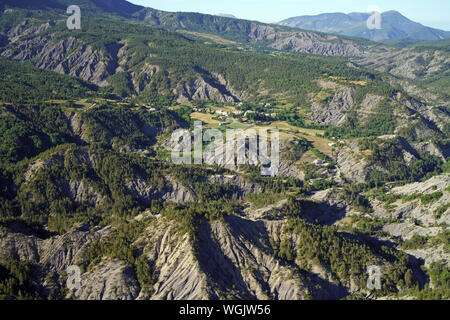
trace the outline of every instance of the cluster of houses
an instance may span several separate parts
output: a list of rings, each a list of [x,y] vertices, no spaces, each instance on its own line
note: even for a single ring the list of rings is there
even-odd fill
[[[198,112],[210,114],[215,114],[215,115],[228,117],[233,114],[238,116],[242,114],[243,112],[241,111],[229,112],[221,110],[215,110],[208,108],[200,108],[196,106],[194,106],[193,109],[194,112]]]
[[[199,112],[203,113],[214,114],[220,116],[228,117],[231,116],[239,116],[248,117],[249,114],[255,114],[256,112],[251,110],[245,111],[237,111],[229,112],[221,110],[215,110],[208,108],[200,108],[194,105],[193,110],[195,112]],[[267,117],[275,118],[278,114],[276,113],[272,113],[270,114],[268,113],[263,114]]]

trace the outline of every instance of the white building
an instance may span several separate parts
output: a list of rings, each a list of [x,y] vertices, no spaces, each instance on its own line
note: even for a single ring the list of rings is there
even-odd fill
[[[327,166],[328,164],[328,163],[320,159],[318,159],[314,161],[313,164],[317,166]]]

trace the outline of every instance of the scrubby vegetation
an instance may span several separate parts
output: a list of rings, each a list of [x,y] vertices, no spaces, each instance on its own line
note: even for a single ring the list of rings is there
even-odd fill
[[[44,100],[54,100],[61,99],[68,100],[77,98],[77,99],[94,95],[98,88],[93,85],[76,78],[62,75],[52,72],[41,70],[35,67],[30,63],[21,63],[9,60],[0,56],[0,102],[20,103],[27,102],[36,102]]]
[[[450,271],[447,263],[443,261],[434,262],[427,268],[423,267],[423,269],[428,275],[431,279],[433,287],[432,289],[428,283],[423,290],[412,289],[402,293],[400,297],[405,296],[412,296],[418,299],[423,300],[448,300],[450,297]]]
[[[298,236],[296,246],[295,260],[300,267],[308,270],[312,264],[325,266],[335,279],[343,283],[348,283],[352,278],[361,288],[366,288],[367,275],[366,271],[368,266],[375,265],[383,266],[382,290],[376,293],[378,295],[386,294],[414,287],[416,282],[411,270],[409,259],[407,255],[384,246],[379,247],[375,247],[362,243],[358,240],[348,235],[338,233],[335,228],[325,227],[308,223],[298,218],[293,218],[288,221],[284,231]]]

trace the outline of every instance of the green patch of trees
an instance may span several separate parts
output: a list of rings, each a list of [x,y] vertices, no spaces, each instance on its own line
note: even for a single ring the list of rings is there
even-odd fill
[[[312,262],[323,266],[330,271],[336,280],[343,284],[349,284],[350,279],[354,280],[361,288],[366,288],[367,276],[367,267],[371,265],[377,265],[382,266],[382,289],[375,294],[379,295],[398,292],[399,288],[403,290],[415,285],[416,281],[411,271],[411,267],[409,263],[409,259],[406,254],[384,246],[373,246],[365,244],[357,239],[338,232],[334,227],[329,227],[311,224],[299,218],[294,218],[289,220],[284,230],[287,233],[292,233],[297,235],[297,244],[296,260],[301,265],[305,266]]]
[[[31,271],[32,267],[31,263],[25,261],[9,260],[0,264],[0,300],[27,300],[40,299],[42,298],[36,290],[31,277]]]
[[[98,88],[94,85],[73,77],[63,75],[53,72],[41,70],[35,67],[30,63],[25,63],[9,60],[0,56],[0,101],[5,102],[19,103],[28,102],[35,103],[42,100],[77,99],[94,95]]]

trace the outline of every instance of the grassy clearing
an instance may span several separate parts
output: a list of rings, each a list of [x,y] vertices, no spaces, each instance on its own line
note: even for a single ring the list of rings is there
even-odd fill
[[[256,124],[247,124],[232,120],[231,118],[228,118],[229,125],[220,128],[223,129],[241,129],[245,131],[252,129],[258,133],[259,130],[263,130],[278,129],[280,134],[280,141],[290,141],[297,137],[303,138],[310,142],[314,147],[316,149],[322,153],[330,157],[332,156],[333,148],[329,146],[330,140],[322,137],[325,131],[321,130],[301,128],[293,126],[284,121],[277,121],[270,123],[254,125]],[[218,128],[221,121],[213,119],[216,115],[195,112],[191,114],[191,119],[199,120],[206,124],[205,128]],[[301,160],[301,163],[310,163],[318,158],[313,153],[309,152],[304,155]],[[234,111],[232,110],[226,110],[222,107],[221,110],[228,111]]]
[[[278,121],[280,122],[273,122],[270,126],[289,133],[294,136],[301,137],[312,143],[314,147],[321,152],[329,156],[332,156],[332,147],[329,146],[330,140],[316,135],[321,135],[325,132],[323,130],[307,129],[303,128],[299,128],[288,124],[289,123]]]
[[[207,124],[208,127],[218,127],[216,126],[222,122],[213,119],[216,115],[200,113],[199,112],[195,112],[191,114],[191,118],[197,120],[201,121]]]
[[[214,35],[197,32],[182,30],[177,30],[177,32],[194,36],[200,38],[212,41],[219,44],[228,45],[236,45],[239,44],[233,41],[229,40],[228,40],[218,36]]]

